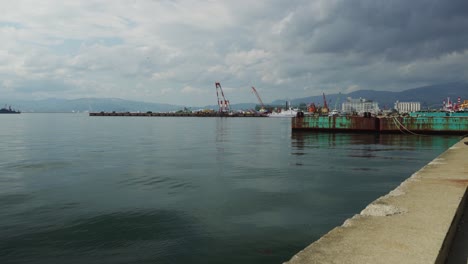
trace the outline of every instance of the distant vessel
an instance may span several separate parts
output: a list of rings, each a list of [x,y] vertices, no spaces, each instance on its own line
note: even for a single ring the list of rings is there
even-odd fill
[[[281,109],[281,111],[279,112],[273,112],[267,115],[269,117],[285,117],[287,118],[296,117],[298,112],[299,112],[299,109],[294,109],[291,107],[291,103],[288,101],[287,100],[285,109]]]
[[[284,109],[279,112],[273,112],[269,114],[268,113],[268,117],[288,117],[286,118],[296,117],[298,112],[298,110],[290,108],[288,110],[284,110]]]
[[[6,106],[5,107],[0,109],[0,114],[18,114],[21,112],[19,111],[13,110],[10,105],[7,109]]]
[[[417,111],[409,112],[410,117],[468,117],[468,100],[464,100],[462,104],[461,99],[459,96],[456,103],[450,100],[448,96],[447,101],[443,100],[443,107],[441,110],[435,111]]]
[[[331,112],[329,112],[328,116],[337,116],[341,113],[336,109],[332,110]]]

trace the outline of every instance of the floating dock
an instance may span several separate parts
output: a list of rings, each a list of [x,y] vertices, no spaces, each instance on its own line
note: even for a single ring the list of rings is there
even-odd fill
[[[292,118],[292,131],[317,131],[340,132],[357,132],[380,133],[393,133],[416,134],[453,134],[464,135],[468,134],[468,117],[409,117],[378,117],[344,116],[302,116]]]
[[[268,117],[264,114],[240,113],[231,113],[209,112],[201,112],[191,113],[181,112],[183,113],[177,112],[154,112],[156,113],[150,112],[143,113],[127,112],[93,112],[88,114],[91,116],[117,116],[140,117]]]

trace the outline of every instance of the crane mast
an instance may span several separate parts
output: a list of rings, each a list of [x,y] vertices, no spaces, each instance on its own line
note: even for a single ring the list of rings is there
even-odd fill
[[[258,100],[262,108],[262,109],[266,109],[265,108],[264,104],[259,95],[256,89],[254,89],[256,88],[252,86],[252,89]]]
[[[220,83],[218,82],[215,83],[217,98],[217,100],[219,108],[219,112],[222,113],[229,112],[230,110],[230,104],[228,100],[227,101],[225,97]]]
[[[323,94],[323,107],[328,109],[327,101],[326,100],[324,92]]]
[[[325,95],[323,92],[323,106],[321,110],[322,114],[328,114],[329,112],[329,110]]]

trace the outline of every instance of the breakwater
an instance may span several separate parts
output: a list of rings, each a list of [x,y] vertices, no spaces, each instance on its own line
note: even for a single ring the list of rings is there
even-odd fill
[[[347,220],[340,226],[335,228],[300,252],[291,259],[287,264],[337,263],[444,263],[446,259],[461,215],[467,199],[468,173],[467,169],[468,143],[468,138],[465,138],[415,173],[394,190],[371,203],[358,214]]]
[[[292,130],[301,131],[320,131],[343,132],[359,132],[382,133],[426,134],[458,134],[463,135],[468,134],[468,117],[388,117],[334,116],[301,116],[292,118],[291,126]]]
[[[93,112],[89,113],[89,116],[117,116],[140,117],[267,117],[267,114],[253,113],[227,113],[213,112],[194,112],[193,113],[189,112],[146,112],[142,113],[136,112]]]

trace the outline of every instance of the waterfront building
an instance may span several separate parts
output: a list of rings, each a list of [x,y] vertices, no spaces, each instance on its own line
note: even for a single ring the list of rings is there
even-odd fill
[[[419,102],[402,102],[396,101],[394,107],[394,109],[398,111],[400,113],[405,113],[419,111],[421,110],[421,103]]]
[[[355,99],[348,97],[346,102],[342,103],[342,112],[352,113],[353,112],[361,113],[365,112],[378,113],[380,110],[377,102],[363,98]]]

